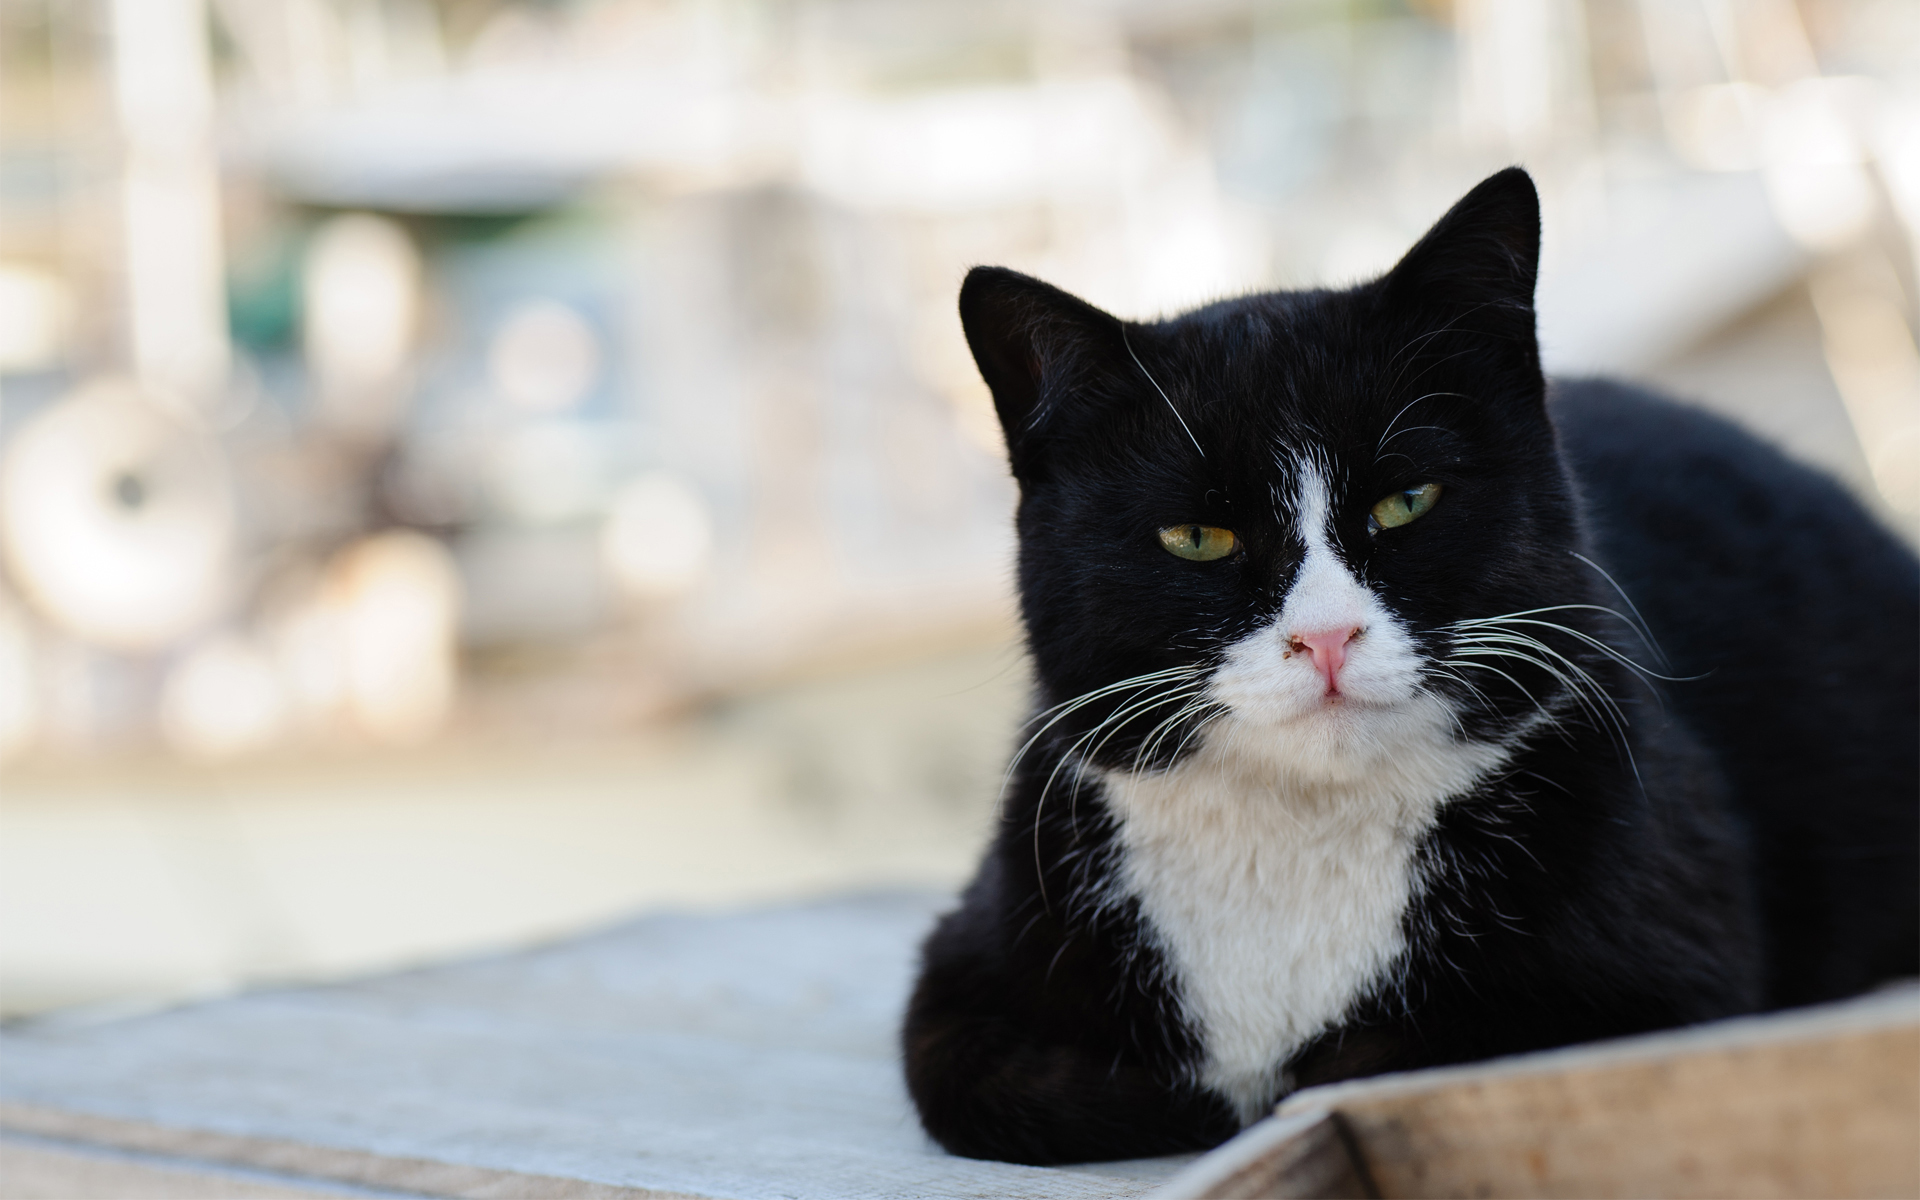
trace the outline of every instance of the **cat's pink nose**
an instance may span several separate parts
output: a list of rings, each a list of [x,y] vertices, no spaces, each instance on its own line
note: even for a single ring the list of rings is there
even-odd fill
[[[1309,654],[1316,670],[1326,681],[1328,694],[1336,694],[1338,690],[1338,676],[1346,661],[1348,645],[1360,635],[1361,629],[1356,626],[1309,632],[1301,632],[1290,635],[1288,645],[1294,651]]]

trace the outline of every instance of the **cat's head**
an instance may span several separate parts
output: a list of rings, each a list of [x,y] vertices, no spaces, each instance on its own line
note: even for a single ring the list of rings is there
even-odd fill
[[[1458,622],[1553,605],[1580,591],[1575,507],[1546,410],[1532,304],[1539,245],[1539,205],[1529,176],[1511,168],[1473,188],[1383,277],[1346,290],[1282,292],[1223,301],[1159,323],[1125,322],[1040,281],[997,267],[970,272],[959,305],[972,352],[993,394],[1021,495],[1018,519],[1022,608],[1044,704],[1072,707],[1044,734],[1102,767],[1163,766],[1196,747],[1237,738],[1306,778],[1348,778],[1427,744],[1497,741],[1540,710],[1534,702],[1553,677],[1510,663],[1458,657]]]

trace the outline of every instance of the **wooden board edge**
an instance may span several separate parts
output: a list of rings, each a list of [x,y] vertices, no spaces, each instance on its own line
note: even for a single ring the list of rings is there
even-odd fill
[[[683,1193],[532,1174],[418,1158],[396,1157],[280,1139],[186,1129],[138,1120],[13,1101],[0,1101],[0,1129],[69,1143],[151,1154],[186,1161],[256,1169],[290,1177],[344,1183],[370,1189],[462,1200],[712,1200]]]
[[[1330,1200],[1369,1200],[1376,1195],[1335,1116],[1323,1110],[1311,1110],[1263,1119],[1191,1164],[1153,1194],[1151,1200],[1304,1200],[1309,1197]]]
[[[1828,1038],[1836,1035],[1920,1025],[1920,981],[1829,1004],[1732,1018],[1698,1025],[1487,1060],[1481,1062],[1380,1075],[1306,1088],[1289,1096],[1276,1108],[1277,1115],[1316,1111],[1337,1112],[1345,1105],[1437,1091],[1461,1084],[1479,1084],[1518,1076],[1559,1074],[1572,1071],[1660,1061],[1676,1056]]]

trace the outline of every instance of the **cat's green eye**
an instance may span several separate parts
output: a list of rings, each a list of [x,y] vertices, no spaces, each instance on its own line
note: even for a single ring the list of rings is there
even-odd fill
[[[1370,511],[1368,525],[1370,534],[1385,528],[1392,528],[1408,524],[1431,510],[1440,495],[1441,487],[1438,483],[1426,483],[1416,487],[1388,495],[1377,502]]]
[[[1189,524],[1162,528],[1158,534],[1160,542],[1167,551],[1181,558],[1196,561],[1211,561],[1223,558],[1233,553],[1239,544],[1233,531],[1222,528]]]

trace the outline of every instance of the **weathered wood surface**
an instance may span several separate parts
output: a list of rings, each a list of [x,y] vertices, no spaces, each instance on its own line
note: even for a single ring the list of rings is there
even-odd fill
[[[895,894],[717,917],[657,916],[562,946],[337,986],[259,992],[135,1018],[93,1024],[45,1022],[0,1032],[0,1128],[419,1195],[475,1197],[858,1197],[904,1196],[1112,1197],[1146,1194],[1185,1163],[1180,1159],[1050,1170],[952,1158],[920,1133],[900,1080],[895,1037],[919,941],[943,899]]]
[[[1326,1128],[1344,1131],[1360,1179],[1380,1197],[1841,1197],[1920,1196],[1920,989],[1905,987],[1842,1003],[1459,1067],[1407,1073],[1304,1090],[1287,1099],[1276,1115],[1195,1164],[1161,1194],[1165,1197],[1301,1197],[1338,1194],[1296,1168],[1301,1161],[1332,1162]]]

